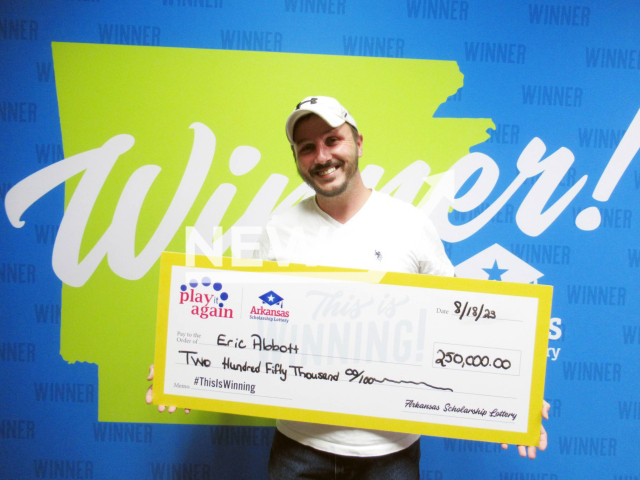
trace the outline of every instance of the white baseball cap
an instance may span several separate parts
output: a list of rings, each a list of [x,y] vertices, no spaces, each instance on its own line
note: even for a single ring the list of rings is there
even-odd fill
[[[335,99],[331,97],[321,96],[310,96],[301,101],[287,119],[286,126],[286,132],[289,142],[293,145],[293,133],[295,125],[300,118],[313,113],[321,117],[326,123],[335,128],[345,123],[348,123],[357,129],[357,125],[354,119],[344,107]]]

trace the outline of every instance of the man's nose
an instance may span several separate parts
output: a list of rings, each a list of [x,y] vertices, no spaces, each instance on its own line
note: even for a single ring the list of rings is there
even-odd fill
[[[317,153],[318,151],[317,160],[319,162],[325,162],[331,159],[331,155],[329,147],[323,143],[318,146]]]

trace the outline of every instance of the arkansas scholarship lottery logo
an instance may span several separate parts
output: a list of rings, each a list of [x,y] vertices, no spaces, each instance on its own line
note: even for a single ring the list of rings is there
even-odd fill
[[[266,321],[274,321],[288,323],[290,312],[283,308],[284,301],[283,297],[280,296],[272,290],[258,297],[262,304],[258,307],[252,306],[250,313],[250,319]],[[269,307],[275,307],[273,308],[264,308],[265,303]]]
[[[191,314],[204,319],[215,317],[220,318],[233,318],[233,309],[229,308],[225,308],[225,302],[230,298],[227,292],[222,291],[223,287],[221,283],[217,282],[212,282],[209,277],[203,277],[200,282],[194,279],[190,280],[187,286],[184,284],[180,286],[180,305],[185,304],[191,307]]]

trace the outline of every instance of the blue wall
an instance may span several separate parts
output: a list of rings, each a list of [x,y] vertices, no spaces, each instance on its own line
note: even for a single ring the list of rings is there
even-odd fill
[[[271,37],[270,51],[343,55],[367,55],[456,61],[465,77],[464,88],[439,108],[437,116],[492,118],[497,127],[490,140],[473,148],[492,157],[503,172],[489,203],[516,177],[516,160],[533,137],[542,138],[549,154],[566,146],[576,159],[547,205],[554,202],[587,174],[586,185],[544,232],[534,238],[520,230],[514,216],[536,179],[528,180],[489,223],[469,238],[446,246],[455,266],[497,242],[545,275],[538,282],[554,286],[553,327],[550,334],[546,395],[552,405],[549,448],[534,462],[520,459],[513,450],[504,453],[498,445],[423,437],[422,479],[640,479],[636,448],[640,423],[640,381],[637,373],[640,357],[640,305],[635,294],[639,284],[640,167],[635,157],[618,180],[606,182],[611,195],[604,200],[593,193],[615,149],[640,107],[640,39],[637,1],[494,2],[475,0],[273,0],[190,0],[4,1],[0,7],[0,196],[22,179],[63,157],[50,42],[133,43],[116,34],[122,27],[148,33],[137,44],[213,49],[253,49],[237,40],[244,33]],[[59,187],[29,209],[28,225],[16,230],[2,215],[0,262],[0,378],[0,478],[264,478],[272,428],[99,423],[97,419],[98,367],[90,364],[68,364],[59,356],[61,284],[50,267],[55,232],[63,214],[63,190]],[[576,227],[579,211],[594,206],[599,207],[603,222],[592,232]],[[452,222],[466,223],[479,211],[451,213]],[[386,47],[372,52],[365,46],[373,41]],[[633,157],[640,142],[638,133],[631,140]],[[72,393],[54,394],[57,387]]]

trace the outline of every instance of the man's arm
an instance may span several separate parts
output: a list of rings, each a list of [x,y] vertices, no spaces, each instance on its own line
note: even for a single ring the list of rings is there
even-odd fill
[[[417,256],[419,264],[417,273],[440,276],[454,276],[454,268],[450,260],[447,256],[442,242],[433,223],[425,216],[422,219],[421,232],[421,237],[419,241],[419,252]]]

